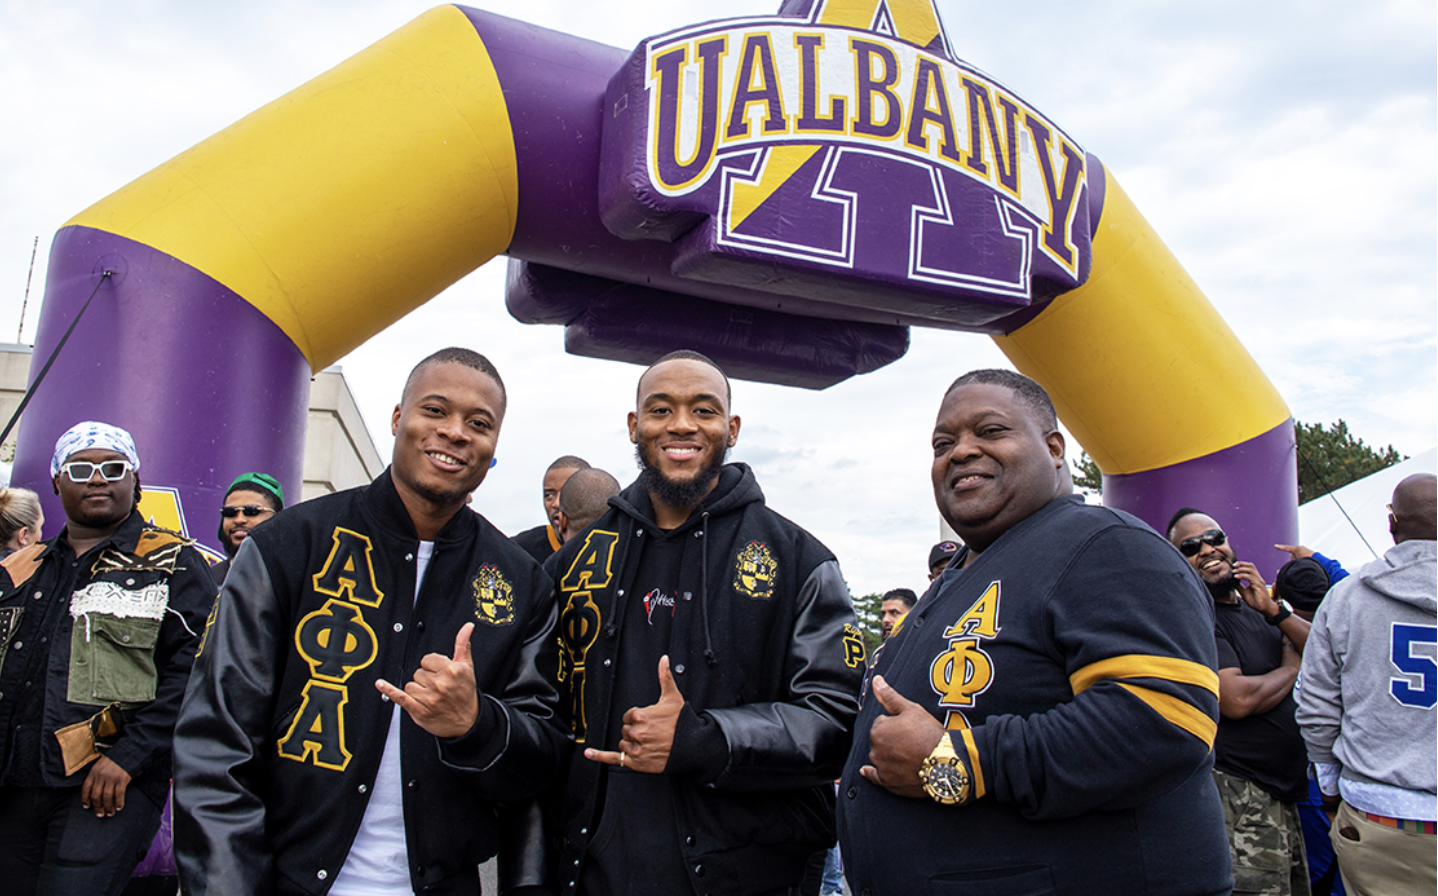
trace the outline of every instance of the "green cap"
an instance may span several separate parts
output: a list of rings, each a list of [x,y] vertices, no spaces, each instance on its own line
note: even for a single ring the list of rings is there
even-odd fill
[[[280,483],[273,477],[267,474],[258,472],[248,472],[242,474],[235,479],[226,491],[227,496],[242,487],[253,487],[258,490],[268,493],[275,496],[282,510],[284,503],[284,491]]]

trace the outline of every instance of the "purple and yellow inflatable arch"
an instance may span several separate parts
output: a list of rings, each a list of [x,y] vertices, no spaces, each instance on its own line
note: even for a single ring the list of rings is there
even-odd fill
[[[39,391],[19,433],[15,481],[44,482],[54,438],[77,419],[100,418],[129,428],[145,448],[147,494],[169,494],[180,523],[186,507],[212,508],[236,471],[265,468],[299,494],[309,378],[494,256],[511,257],[507,306],[523,322],[564,324],[569,352],[643,363],[676,346],[699,347],[741,377],[818,389],[902,357],[911,325],[989,333],[1017,367],[1050,389],[1064,423],[1105,472],[1105,499],[1159,527],[1183,503],[1209,508],[1247,545],[1296,540],[1296,482],[1292,420],[1275,389],[1100,162],[1031,105],[954,55],[932,0],[787,0],[777,15],[706,23],[655,36],[630,53],[463,6],[442,6],[76,215],[56,236],[35,348],[36,371],[97,285],[101,293]]]

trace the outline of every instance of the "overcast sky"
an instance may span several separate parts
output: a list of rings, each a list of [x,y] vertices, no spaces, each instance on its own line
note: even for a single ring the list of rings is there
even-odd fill
[[[1438,442],[1435,245],[1438,218],[1435,20],[1433,0],[1382,2],[1105,0],[1000,4],[939,0],[956,53],[1006,84],[1102,159],[1305,422],[1345,420],[1364,440],[1415,455]],[[434,4],[409,0],[250,0],[236,4],[0,0],[0,341],[15,339],[33,239],[41,239],[23,342],[32,341],[50,240],[65,220],[138,176],[400,27]],[[735,457],[754,465],[771,506],[810,529],[838,555],[855,594],[924,584],[926,554],[940,527],[929,484],[929,434],[944,385],[968,368],[1009,365],[986,336],[915,330],[909,355],[887,368],[818,393],[736,381],[733,406],[744,422]],[[561,328],[519,325],[502,308],[503,260],[498,258],[341,361],[382,457],[390,454],[389,415],[410,365],[430,351],[457,342],[490,355],[511,393],[496,466],[476,497],[476,507],[509,533],[541,522],[540,478],[552,457],[575,452],[629,482],[635,470],[624,428],[638,368],[564,355]],[[645,37],[691,22],[774,12],[778,3],[532,0],[491,6],[496,11],[630,50]]]

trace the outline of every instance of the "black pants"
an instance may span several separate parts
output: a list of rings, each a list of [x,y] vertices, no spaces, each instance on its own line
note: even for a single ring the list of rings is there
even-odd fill
[[[126,788],[124,808],[113,816],[102,818],[81,807],[80,788],[35,788],[0,786],[0,889],[14,896],[111,896],[122,892],[139,861],[143,858],[159,828],[161,808],[134,786]]]

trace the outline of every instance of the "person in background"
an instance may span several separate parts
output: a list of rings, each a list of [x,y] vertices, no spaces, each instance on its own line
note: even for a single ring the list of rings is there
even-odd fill
[[[881,600],[881,614],[882,638],[886,640],[893,634],[895,627],[913,607],[918,602],[918,597],[911,589],[899,588],[884,593]]]
[[[555,459],[546,470],[542,484],[542,496],[546,523],[520,533],[511,539],[533,557],[539,563],[543,564],[563,543],[560,536],[558,519],[560,495],[563,487],[571,476],[577,471],[590,468],[590,463],[578,457],[568,455]]]
[[[953,541],[941,541],[932,547],[929,556],[929,580],[933,581],[946,569],[949,563],[960,549],[960,545]]]
[[[270,518],[284,508],[284,489],[275,478],[264,473],[248,472],[240,475],[231,483],[224,497],[218,534],[226,559],[214,565],[210,571],[217,585],[222,585],[237,551],[252,529]]]
[[[589,527],[607,510],[607,500],[621,491],[618,481],[606,471],[595,468],[575,470],[561,489],[559,503],[558,526],[562,542],[566,542]]]
[[[1354,896],[1400,893],[1432,894],[1438,886],[1438,853],[1435,849],[1435,825],[1438,821],[1438,733],[1438,669],[1434,662],[1438,623],[1438,476],[1421,473],[1404,479],[1394,491],[1388,520],[1394,544],[1381,559],[1365,565],[1333,588],[1318,609],[1304,656],[1297,718],[1327,806],[1336,810],[1332,839],[1345,887]]]
[[[29,489],[11,487],[0,489],[0,559],[41,540],[43,536],[44,517],[38,495]]]
[[[1283,896],[1309,896],[1309,872],[1296,804],[1306,797],[1308,787],[1301,735],[1296,722],[1294,689],[1310,625],[1294,613],[1288,603],[1272,595],[1253,563],[1239,560],[1225,532],[1213,518],[1194,508],[1186,507],[1175,512],[1166,530],[1170,541],[1188,561],[1210,591],[1214,608],[1221,716],[1214,748],[1214,779],[1223,802],[1233,860],[1235,892]]]

